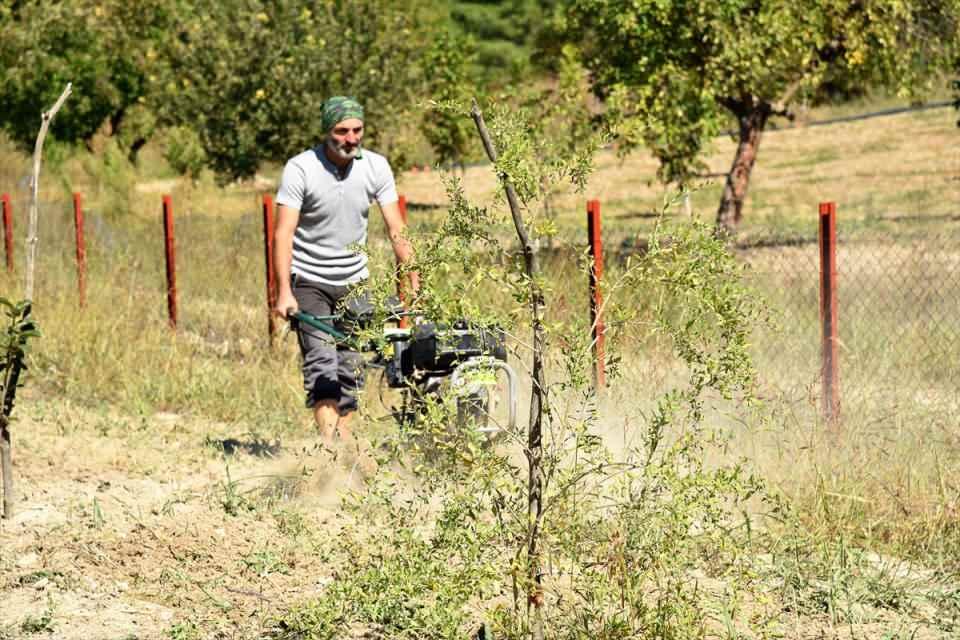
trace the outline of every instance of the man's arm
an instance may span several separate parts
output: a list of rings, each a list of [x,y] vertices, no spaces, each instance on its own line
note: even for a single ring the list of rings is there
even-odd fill
[[[408,265],[413,262],[413,247],[406,235],[406,226],[401,215],[398,203],[395,201],[380,207],[389,237],[398,263]],[[419,275],[416,271],[409,271],[407,275],[409,279],[409,291],[412,296],[416,296],[420,288]]]
[[[278,288],[278,293],[274,312],[284,319],[298,310],[298,304],[292,293],[291,282],[291,272],[293,241],[294,234],[298,224],[300,212],[286,205],[279,205],[274,235],[274,251],[273,258]]]

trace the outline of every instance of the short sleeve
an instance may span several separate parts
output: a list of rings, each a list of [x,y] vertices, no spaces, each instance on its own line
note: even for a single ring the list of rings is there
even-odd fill
[[[398,201],[398,196],[393,173],[389,164],[384,158],[382,163],[378,163],[377,171],[376,175],[377,179],[377,185],[375,195],[376,200],[381,207]]]
[[[302,207],[304,198],[305,186],[305,174],[303,168],[291,160],[287,162],[283,171],[276,199],[277,204],[290,207],[299,211]]]

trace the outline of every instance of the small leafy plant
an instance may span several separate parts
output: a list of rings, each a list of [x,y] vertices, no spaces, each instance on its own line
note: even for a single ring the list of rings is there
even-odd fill
[[[12,514],[13,494],[10,424],[11,416],[14,405],[17,389],[20,385],[21,375],[26,368],[25,359],[27,353],[29,340],[40,335],[39,331],[31,316],[31,303],[25,300],[15,303],[0,297],[0,306],[4,310],[7,320],[6,328],[0,335],[0,384],[2,384],[2,413],[0,413],[0,465],[2,469],[4,517],[8,517]]]
[[[54,611],[50,606],[39,616],[27,616],[20,625],[20,629],[23,633],[28,634],[49,633],[53,632],[55,628],[54,617]]]

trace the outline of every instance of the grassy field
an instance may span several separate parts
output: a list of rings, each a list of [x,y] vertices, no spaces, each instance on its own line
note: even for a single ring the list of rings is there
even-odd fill
[[[208,177],[185,183],[158,169],[156,150],[149,149],[140,170],[112,158],[62,157],[45,169],[35,314],[45,335],[35,343],[27,385],[19,394],[13,429],[18,498],[15,518],[0,523],[0,638],[257,638],[287,608],[318,593],[344,565],[329,556],[329,539],[341,524],[336,492],[365,486],[363,476],[352,462],[332,463],[316,448],[311,423],[303,408],[295,339],[287,334],[267,348],[259,196],[273,189],[278,168],[265,168],[256,181],[219,188]],[[819,417],[816,268],[814,243],[739,249],[783,332],[756,335],[759,393],[768,399],[764,421],[736,412],[718,416],[733,437],[722,456],[743,459],[792,510],[791,524],[768,522],[776,543],[755,550],[758,591],[768,595],[747,607],[755,636],[789,638],[954,638],[960,630],[960,436],[956,433],[958,340],[948,329],[959,296],[954,281],[929,291],[922,306],[912,292],[944,272],[959,280],[952,245],[960,218],[960,154],[953,110],[941,109],[822,127],[771,131],[764,138],[745,213],[742,241],[814,239],[817,202],[837,201],[845,245],[851,307],[863,307],[845,326],[843,380],[850,392],[841,424],[825,425]],[[557,193],[559,244],[574,246],[545,260],[553,297],[550,315],[586,317],[587,287],[574,259],[585,235],[584,200],[601,199],[610,278],[621,272],[615,249],[649,230],[668,192],[654,181],[655,162],[641,153],[622,159],[604,151],[585,194]],[[627,440],[654,397],[679,372],[662,351],[637,343],[624,349],[623,373],[600,400],[601,423],[611,439]],[[166,327],[160,194],[172,193],[176,207],[181,320],[176,334]],[[437,170],[399,175],[399,189],[410,200],[413,232],[434,229],[446,203]],[[65,193],[82,190],[87,204],[88,305],[78,309],[73,268],[72,219]],[[0,151],[0,191],[14,195],[18,238],[25,229],[27,159],[7,149]],[[374,383],[367,389],[362,428],[374,433],[392,429]],[[693,214],[712,220],[723,178],[707,178],[692,196]],[[465,191],[478,202],[492,201],[494,184],[487,167],[476,166],[464,175]],[[0,294],[17,299],[22,288],[22,243],[17,246],[17,273],[0,275]],[[706,163],[720,175],[730,164],[733,142],[720,138]],[[371,215],[371,253],[379,266],[390,260],[377,215]],[[903,397],[856,392],[891,380],[916,380]],[[893,237],[911,238],[910,251],[888,247]],[[940,359],[918,357],[932,344]]]

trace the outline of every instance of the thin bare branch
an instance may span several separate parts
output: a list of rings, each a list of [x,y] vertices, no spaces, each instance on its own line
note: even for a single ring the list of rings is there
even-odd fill
[[[61,95],[50,110],[41,114],[42,122],[35,146],[33,160],[32,193],[29,211],[29,224],[26,242],[26,266],[25,299],[30,302],[33,296],[37,238],[39,189],[39,178],[43,143],[51,121],[71,93],[73,83],[68,83]],[[14,496],[14,485],[12,467],[12,441],[9,427],[14,395],[22,368],[22,358],[12,358],[5,373],[4,393],[5,397],[0,415],[0,479],[3,495],[3,518],[10,518],[13,512]],[[30,312],[27,304],[22,320],[26,320]]]
[[[42,113],[42,121],[40,130],[36,141],[33,158],[32,191],[31,202],[29,211],[28,234],[26,240],[26,261],[25,300],[32,300],[34,291],[34,281],[38,233],[39,179],[43,144],[51,122],[72,91],[72,83],[68,83],[58,99],[50,110]]]

